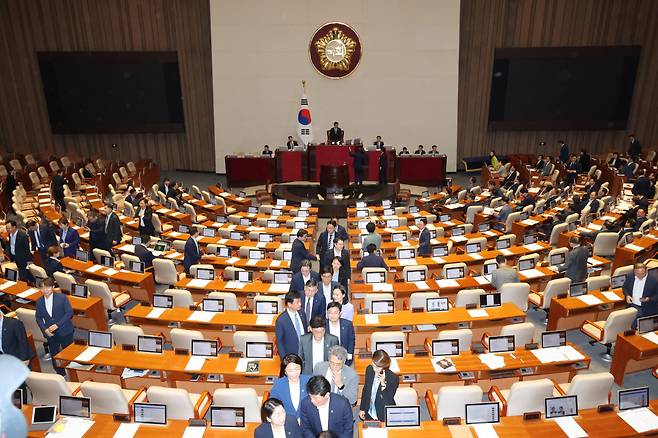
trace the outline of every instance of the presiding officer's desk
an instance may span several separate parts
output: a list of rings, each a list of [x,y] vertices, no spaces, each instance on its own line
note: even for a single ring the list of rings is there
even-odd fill
[[[619,334],[616,340],[610,370],[614,377],[617,384],[622,386],[625,375],[629,373],[651,368],[655,368],[658,364],[658,344],[648,339],[645,336],[637,334],[628,336],[623,334]],[[658,332],[653,332],[654,334],[658,334]]]
[[[622,309],[626,307],[626,303],[621,289],[614,289],[616,290],[603,292],[599,290],[591,291],[586,295],[579,297],[569,297],[553,298],[550,304],[547,327],[547,331],[578,329],[586,320],[595,321],[600,321],[605,320],[612,311]]]
[[[204,227],[211,228],[215,228],[220,233],[222,229],[228,232],[235,231],[245,234],[245,233],[256,232],[269,234],[280,237],[285,234],[291,234],[296,235],[298,230],[290,227],[282,226],[274,228],[270,227],[248,226],[244,226],[226,223],[208,221],[201,223]],[[311,227],[312,230],[315,227]]]

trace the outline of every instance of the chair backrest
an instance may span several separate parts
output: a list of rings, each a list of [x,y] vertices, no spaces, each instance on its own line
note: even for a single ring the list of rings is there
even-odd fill
[[[38,325],[36,321],[36,314],[35,310],[29,309],[22,307],[20,307],[15,310],[18,318],[24,325],[27,332],[32,334],[34,341],[39,342],[46,342],[46,340]]]
[[[44,268],[32,263],[32,264],[28,265],[28,269],[31,274],[36,278],[43,279],[48,278],[48,276]]]
[[[598,233],[595,239],[593,249],[593,255],[597,256],[606,257],[612,257],[615,255],[618,239],[618,234],[613,232],[602,232]]]
[[[253,300],[254,300],[254,308],[256,308],[257,302],[278,302],[278,312],[281,313],[285,309],[284,298],[283,294],[279,296],[261,295],[256,295]]]
[[[505,325],[501,329],[500,336],[506,336],[513,335],[515,339],[515,347],[517,348],[522,347],[533,342],[535,328],[533,324],[529,322],[521,323]]]
[[[237,267],[231,266],[227,266],[224,270],[222,274],[224,280],[233,280],[238,277],[237,276],[237,272],[241,271],[245,271],[245,269]]]
[[[394,400],[396,405],[403,406],[409,406],[418,405],[418,395],[415,389],[410,387],[398,387],[394,396]]]
[[[464,307],[469,304],[474,304],[478,305],[480,296],[487,292],[483,289],[467,289],[458,291],[457,295],[455,299],[455,307]]]
[[[446,417],[458,417],[465,418],[466,405],[469,404],[482,402],[483,391],[479,385],[468,385],[466,386],[444,386],[439,389],[436,402],[437,410],[437,420],[441,420]]]
[[[385,268],[377,267],[364,267],[361,271],[362,278],[363,278],[365,282],[366,274],[369,273],[380,273],[384,274],[384,276],[385,280],[388,276],[388,272]]]
[[[154,280],[156,284],[174,285],[178,281],[177,277],[177,273],[173,260],[157,258],[153,260],[154,276]]]
[[[192,222],[196,223],[197,222],[195,209],[194,208],[191,204],[187,203],[186,202],[183,206],[185,210],[186,213],[189,214],[192,221]]]
[[[100,281],[88,279],[84,282],[88,286],[89,296],[94,296],[99,298],[102,300],[104,308],[107,310],[115,310],[112,293],[109,288],[107,283]]]
[[[508,216],[506,220],[505,227],[505,232],[509,234],[512,230],[512,224],[520,220],[521,212],[513,212],[508,215]]]
[[[601,275],[599,276],[594,276],[590,277],[586,280],[588,292],[598,290],[609,287],[611,278],[607,275]]]
[[[102,256],[108,257],[112,257],[112,255],[106,250],[98,248],[94,248],[92,252],[94,257],[97,262],[100,262]]]
[[[128,401],[119,385],[112,383],[102,383],[87,380],[81,384],[81,391],[84,396],[91,398],[91,405],[93,413],[104,414],[111,414],[115,413],[130,414],[129,410]]]
[[[608,372],[599,372],[601,373],[582,374],[578,374],[572,379],[566,392],[566,395],[577,395],[578,409],[593,409],[600,405],[609,403],[609,398],[611,389],[614,382],[614,378],[612,374]]]
[[[124,266],[124,269],[128,269],[130,266],[130,262],[140,262],[140,258],[132,254],[124,253],[122,254],[121,255],[121,260]]]
[[[67,384],[63,376],[53,373],[44,373],[31,371],[26,379],[26,383],[32,393],[32,405],[59,405],[59,396],[71,396],[71,390]]]
[[[370,351],[373,352],[376,350],[376,346],[378,342],[386,342],[403,341],[403,352],[406,353],[407,349],[407,338],[405,333],[401,331],[379,331],[371,333],[370,338]]]
[[[142,328],[138,326],[126,325],[120,325],[116,324],[110,327],[110,331],[113,335],[113,338],[115,345],[120,346],[125,344],[137,346],[138,340],[138,336],[143,336],[144,332]]]
[[[568,295],[571,282],[570,278],[564,278],[554,279],[549,281],[546,286],[544,290],[542,305],[542,309],[546,309],[550,308],[552,298],[559,296],[564,296]]]
[[[370,310],[372,301],[381,300],[394,300],[394,295],[391,293],[368,293],[364,298],[364,309],[366,309]]]
[[[426,279],[429,279],[428,271],[428,267],[425,265],[412,265],[410,266],[404,266],[403,269],[403,279],[406,279],[406,273],[409,271],[423,271]]]
[[[496,239],[498,240],[496,241],[503,240],[509,240],[510,242],[510,246],[511,246],[515,245],[516,241],[516,234],[510,234],[512,233],[508,234],[505,234]]]
[[[454,330],[443,330],[438,333],[438,340],[457,339],[459,340],[459,349],[460,353],[471,351],[472,339],[473,334],[471,329],[456,329]]]
[[[198,269],[207,269],[214,270],[214,266],[210,264],[195,264],[190,267],[190,275],[195,278],[196,278]]]
[[[260,402],[256,390],[252,388],[219,388],[214,391],[213,396],[213,406],[240,407],[245,407],[245,422],[261,422],[260,411]]]
[[[554,385],[550,379],[541,379],[537,380],[514,382],[510,389],[507,401],[507,416],[512,416],[523,415],[524,412],[531,412],[538,411],[544,414],[544,400],[549,397],[553,396]]]
[[[478,206],[469,206],[466,210],[466,222],[468,223],[472,223],[474,222],[474,218],[477,213],[483,211],[484,207],[480,205]]]
[[[566,258],[566,254],[568,253],[568,249],[566,248],[556,248],[551,250],[550,250],[548,254],[545,259],[546,262],[550,262],[551,258],[551,256],[558,254],[564,254]]]
[[[195,303],[190,291],[181,289],[166,289],[163,294],[173,296],[173,306],[181,308],[188,308]]]
[[[501,291],[501,303],[511,302],[517,305],[522,311],[527,311],[528,305],[528,296],[530,292],[530,285],[527,283],[506,283],[501,286],[500,293]]]
[[[167,419],[183,420],[187,420],[195,417],[194,407],[189,394],[187,390],[180,388],[173,388],[157,386],[150,386],[147,390],[147,395],[149,403],[164,404],[166,406]]]
[[[70,274],[65,273],[61,272],[54,272],[53,277],[59,287],[62,291],[71,292],[72,288],[72,284],[76,282],[74,277]]]
[[[618,334],[623,333],[625,330],[629,330],[633,322],[637,316],[637,309],[633,308],[628,308],[626,309],[614,311],[610,313],[604,325],[604,334],[601,343],[606,344],[615,342]]]
[[[426,306],[428,298],[439,298],[439,292],[417,292],[411,294],[409,300],[409,308],[411,309],[418,308],[422,308],[427,310],[427,306]]]
[[[218,298],[224,300],[224,311],[231,310],[238,310],[239,306],[236,295],[230,292],[225,292],[213,291],[208,294],[208,298]]]
[[[612,276],[625,275],[629,274],[633,272],[633,265],[626,265],[628,266],[623,266],[616,268]]]
[[[262,331],[235,331],[233,335],[233,347],[234,351],[238,351],[246,354],[246,342],[268,342],[268,336],[266,332]]]
[[[170,332],[171,342],[174,349],[178,348],[182,349],[186,349],[191,351],[191,340],[204,340],[203,332],[196,330],[189,330],[185,329],[173,328]]]
[[[477,237],[475,238],[471,238],[467,240],[466,245],[475,244],[479,244],[479,245],[481,249],[479,250],[483,251],[487,249],[487,238],[485,237]]]

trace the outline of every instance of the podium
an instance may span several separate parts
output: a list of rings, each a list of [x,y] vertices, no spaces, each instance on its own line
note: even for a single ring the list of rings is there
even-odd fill
[[[350,182],[349,168],[348,168],[347,164],[340,164],[338,165],[321,165],[320,174],[320,186],[325,189],[326,189],[327,193],[336,193],[340,191],[345,187],[349,186]]]

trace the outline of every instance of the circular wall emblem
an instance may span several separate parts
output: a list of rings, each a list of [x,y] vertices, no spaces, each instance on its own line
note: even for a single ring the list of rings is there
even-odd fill
[[[311,61],[318,72],[327,77],[335,79],[339,79],[349,75],[355,70],[358,65],[361,58],[362,48],[358,34],[350,27],[344,23],[332,22],[324,25],[315,32],[309,44],[309,53]]]

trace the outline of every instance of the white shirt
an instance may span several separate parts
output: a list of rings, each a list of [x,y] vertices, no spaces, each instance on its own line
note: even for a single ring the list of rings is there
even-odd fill
[[[321,286],[321,288],[323,293],[325,297],[325,300],[327,304],[331,303],[333,301],[331,297],[332,295],[331,281],[329,285],[325,285],[322,281]]]
[[[323,405],[317,408],[318,410],[322,428],[323,432],[328,430],[329,418],[329,413],[330,397],[332,396],[329,396],[329,400]]]
[[[297,322],[299,325],[301,332],[302,333],[298,335],[300,336],[306,333],[305,332],[303,322],[300,317],[298,312],[294,312],[289,309],[286,309],[292,322],[294,327],[296,331],[297,329]]]
[[[286,438],[286,435],[285,426],[281,427],[279,427],[272,425],[272,437],[275,438]]]
[[[336,336],[339,340],[340,342],[340,320],[335,323],[334,323],[330,321],[329,324],[329,333],[332,335]]]
[[[640,280],[637,276],[635,277],[632,292],[632,303],[637,306],[641,306],[640,298],[642,298],[643,293],[646,280],[648,275],[645,275],[643,279]]]
[[[52,317],[53,311],[52,312],[53,304],[53,297],[52,293],[49,297],[45,297],[44,295],[44,301],[46,310],[48,314]]]
[[[315,369],[316,364],[324,361],[324,336],[318,343],[313,337],[312,341],[312,369]]]
[[[300,379],[296,382],[291,382],[289,379],[289,387],[291,400],[293,407],[297,410],[299,406],[300,398]]]
[[[354,308],[352,304],[348,302],[348,303],[342,305],[341,319],[342,318],[351,321],[353,321],[354,313]]]

